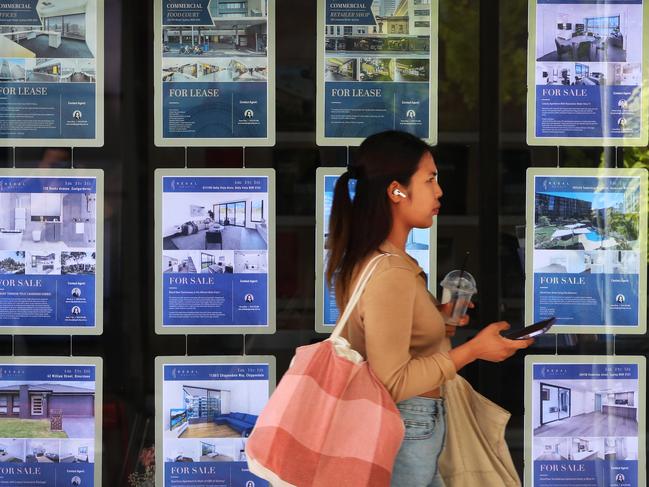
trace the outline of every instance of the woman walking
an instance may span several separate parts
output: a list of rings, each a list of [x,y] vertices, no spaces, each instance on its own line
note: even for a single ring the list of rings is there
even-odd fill
[[[444,326],[443,309],[428,292],[425,273],[405,251],[407,236],[413,228],[429,228],[441,207],[442,190],[437,180],[437,169],[429,146],[414,136],[402,132],[390,131],[371,136],[361,144],[355,163],[341,176],[336,184],[329,226],[327,276],[329,283],[335,285],[338,308],[344,309],[357,278],[367,262],[381,253],[390,255],[382,258],[366,287],[342,335],[368,362],[370,367],[394,399],[405,425],[405,437],[396,459],[392,477],[393,487],[444,487],[437,468],[437,460],[444,444],[445,432],[445,412],[440,386],[455,376],[458,370],[477,359],[495,362],[502,361],[531,344],[532,340],[507,340],[499,334],[510,326],[504,322],[492,323],[467,342],[446,352],[439,350],[445,336],[454,334],[454,327]],[[349,181],[355,179],[355,197],[350,198]],[[461,324],[469,322],[466,316]]]

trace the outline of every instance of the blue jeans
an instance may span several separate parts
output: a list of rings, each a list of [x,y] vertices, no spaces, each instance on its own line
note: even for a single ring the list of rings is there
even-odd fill
[[[418,396],[396,403],[405,425],[405,437],[396,458],[391,481],[391,487],[444,487],[444,482],[437,468],[438,459],[444,445],[446,430],[443,399],[429,398]]]

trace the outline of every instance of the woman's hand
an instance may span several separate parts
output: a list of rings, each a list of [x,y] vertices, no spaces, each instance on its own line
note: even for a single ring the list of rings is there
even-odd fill
[[[463,315],[460,319],[457,325],[445,325],[446,331],[446,337],[453,337],[456,333],[457,326],[464,326],[468,324],[471,318],[467,315]],[[454,302],[448,302],[448,303],[437,305],[437,308],[444,319],[451,315],[453,307]],[[471,302],[469,302],[468,308],[475,308],[475,305]]]
[[[500,362],[510,357],[519,350],[526,348],[534,343],[534,339],[518,340],[511,340],[501,336],[501,332],[510,328],[510,326],[507,322],[501,321],[489,325],[478,333],[473,339],[468,342],[471,345],[476,358],[492,362]]]

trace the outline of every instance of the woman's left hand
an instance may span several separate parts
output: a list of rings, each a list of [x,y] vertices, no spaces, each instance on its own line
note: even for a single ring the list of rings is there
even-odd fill
[[[464,326],[468,324],[471,318],[467,315],[463,315],[459,320],[458,325],[445,325],[446,329],[446,337],[453,337],[456,333],[457,326]],[[444,318],[448,317],[451,313],[453,308],[453,302],[448,302],[450,303],[441,304],[437,306],[438,309]],[[474,302],[469,302],[468,308],[475,308]]]

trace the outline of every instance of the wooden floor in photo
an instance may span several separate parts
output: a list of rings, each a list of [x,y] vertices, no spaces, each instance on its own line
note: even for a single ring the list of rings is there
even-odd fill
[[[242,435],[235,430],[226,425],[219,425],[212,423],[206,423],[202,424],[191,424],[180,436],[180,438],[240,438]]]
[[[618,437],[637,436],[638,432],[638,425],[636,421],[628,418],[623,418],[618,416],[605,414],[598,412],[594,412],[576,416],[546,424],[534,430],[534,436],[553,437],[610,437],[614,436]]]

